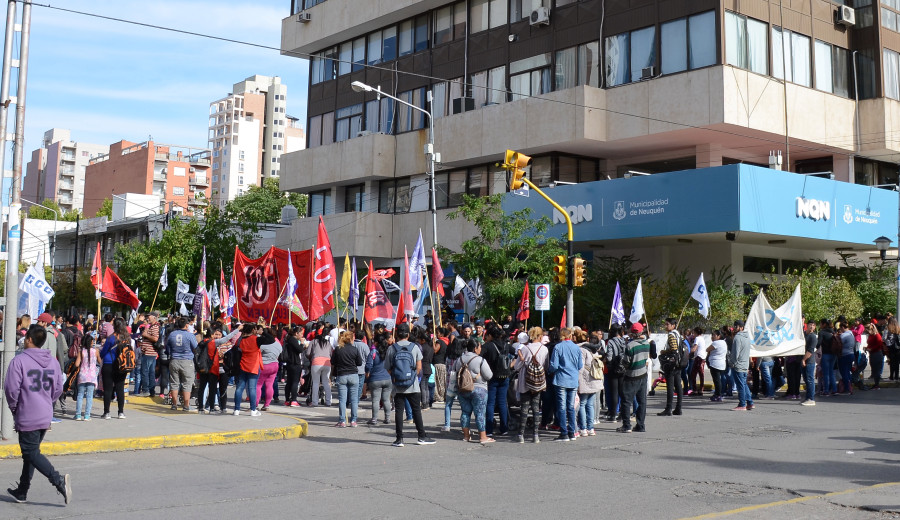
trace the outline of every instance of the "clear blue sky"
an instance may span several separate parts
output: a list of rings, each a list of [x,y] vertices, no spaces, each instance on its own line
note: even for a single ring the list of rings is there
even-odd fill
[[[26,109],[26,162],[46,131],[52,127],[71,129],[73,140],[107,145],[122,139],[139,142],[151,135],[156,142],[206,148],[209,103],[230,93],[233,84],[255,74],[280,77],[288,87],[287,114],[306,120],[307,60],[282,55],[276,50],[258,48],[54,10],[34,5]],[[70,0],[50,3],[55,6],[277,47],[280,43],[281,20],[289,15],[289,0],[222,0],[218,1],[180,0],[133,1],[129,0]]]

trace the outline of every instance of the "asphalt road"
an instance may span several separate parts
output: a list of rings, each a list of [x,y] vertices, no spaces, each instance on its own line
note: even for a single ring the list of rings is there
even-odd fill
[[[699,398],[688,400],[682,417],[656,417],[662,405],[660,396],[651,398],[646,433],[618,434],[609,422],[598,426],[598,435],[567,443],[550,442],[554,435],[544,434],[542,444],[517,444],[505,439],[486,447],[461,442],[456,421],[450,435],[437,432],[443,411],[425,411],[427,428],[438,444],[392,448],[393,427],[333,429],[337,409],[317,408],[303,413],[310,422],[309,438],[256,444],[58,457],[52,460],[59,470],[72,474],[74,501],[67,508],[42,476],[36,475],[27,505],[0,498],[0,519],[85,517],[93,519],[228,518],[383,518],[387,519],[460,518],[618,518],[655,519],[709,517],[785,519],[820,518],[827,519],[900,518],[900,432],[897,425],[900,390],[888,389],[820,400],[817,407],[801,407],[798,401],[762,401],[753,412],[732,412],[733,401],[715,405]],[[18,480],[20,460],[0,460],[0,484]],[[363,421],[370,417],[367,409],[360,414]],[[410,425],[406,438],[415,438]]]

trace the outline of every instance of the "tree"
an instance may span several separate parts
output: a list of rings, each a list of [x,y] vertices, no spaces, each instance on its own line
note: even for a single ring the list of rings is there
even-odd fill
[[[262,186],[251,186],[247,193],[236,198],[226,204],[226,211],[233,220],[241,222],[270,223],[278,223],[281,218],[281,209],[288,204],[294,205],[301,215],[305,214],[307,197],[303,194],[281,192],[278,179],[272,177],[264,179]]]
[[[28,218],[44,220],[53,220],[73,222],[78,218],[84,218],[80,210],[64,211],[53,199],[44,199],[40,205],[33,205],[28,208]],[[55,215],[51,209],[56,211]]]
[[[764,275],[766,297],[775,308],[789,299],[798,283],[801,287],[802,309],[805,317],[817,320],[825,318],[831,319],[842,314],[849,318],[862,316],[863,303],[851,284],[845,278],[830,276],[828,266],[819,264],[799,271],[795,270],[780,277],[773,275]],[[761,287],[755,285],[756,293]]]
[[[484,289],[484,295],[478,306],[480,310],[478,314],[499,319],[510,314],[515,314],[526,279],[534,283],[552,279],[552,256],[565,253],[559,239],[543,236],[552,224],[547,216],[537,220],[532,217],[533,211],[529,208],[508,214],[501,207],[502,195],[494,195],[487,197],[473,197],[463,194],[463,204],[447,216],[449,220],[463,219],[475,227],[475,236],[463,242],[458,253],[439,246],[439,254],[453,264],[455,271],[468,280],[480,278]]]
[[[106,216],[108,220],[112,220],[112,206],[113,206],[111,198],[105,198],[97,212],[96,211],[95,217]]]
[[[579,323],[586,322],[593,327],[600,327],[605,330],[609,323],[616,283],[619,283],[627,319],[630,306],[639,279],[643,279],[644,283],[648,283],[650,279],[649,271],[644,267],[637,267],[637,259],[633,254],[621,257],[607,256],[594,257],[590,262],[587,269],[586,284],[584,288],[575,290],[574,296],[576,312],[581,319]]]

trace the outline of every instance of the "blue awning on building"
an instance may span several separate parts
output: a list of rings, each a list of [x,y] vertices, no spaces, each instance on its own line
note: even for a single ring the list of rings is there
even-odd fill
[[[732,165],[562,186],[547,190],[548,195],[567,210],[573,221],[576,242],[589,242],[734,232],[872,246],[874,239],[880,236],[890,237],[896,247],[898,231],[898,192],[754,166]],[[509,212],[531,207],[536,217],[547,216],[555,223],[547,234],[564,235],[566,230],[564,218],[535,192],[526,197],[508,193],[502,207]]]

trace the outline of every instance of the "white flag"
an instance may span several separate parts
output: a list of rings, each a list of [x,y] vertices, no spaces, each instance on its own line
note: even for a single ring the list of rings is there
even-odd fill
[[[466,283],[460,275],[456,275],[455,283],[453,291],[454,296],[460,293],[463,289],[467,287]]]
[[[216,281],[214,281],[212,288],[209,293],[210,304],[212,308],[220,308],[221,304],[219,292]]]
[[[420,229],[417,242],[409,260],[409,273],[411,288],[417,290],[421,289],[424,283],[425,277],[422,275],[427,267],[424,250],[422,234]]]
[[[159,282],[161,290],[166,292],[168,284],[167,277],[167,262],[164,266],[164,269],[161,276]]]
[[[778,309],[773,310],[764,295],[761,291],[751,308],[745,327],[751,338],[750,357],[771,357],[799,355],[804,354],[805,342],[803,330],[801,291],[798,283],[792,296]]]
[[[642,279],[639,279],[629,319],[630,323],[638,323],[645,314],[643,294],[642,293]]]
[[[699,313],[706,318],[709,314],[710,303],[707,288],[705,284],[703,272],[701,274],[692,292],[691,297],[699,303]]]

